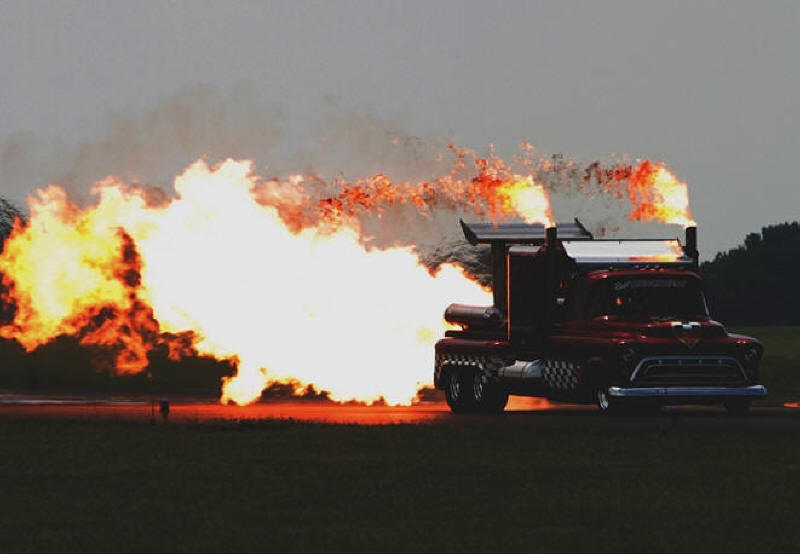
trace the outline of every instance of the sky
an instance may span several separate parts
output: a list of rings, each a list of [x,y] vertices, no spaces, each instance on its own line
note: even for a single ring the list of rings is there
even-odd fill
[[[375,171],[386,156],[380,133],[394,132],[439,145],[451,140],[478,149],[494,144],[501,155],[511,155],[525,138],[542,151],[585,160],[620,155],[664,161],[689,187],[703,258],[741,243],[745,235],[767,224],[800,219],[800,93],[800,3],[768,1],[617,2],[333,1],[52,2],[0,0],[0,194],[19,202],[37,188],[56,180],[87,190],[92,180],[109,173],[164,182],[199,155],[253,157],[259,170]],[[401,171],[406,157],[392,158],[389,170]],[[349,144],[345,152],[335,147],[336,140]]]

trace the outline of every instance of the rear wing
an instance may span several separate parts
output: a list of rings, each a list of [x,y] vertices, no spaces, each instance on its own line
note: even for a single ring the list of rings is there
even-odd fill
[[[552,243],[551,249],[562,249],[582,269],[654,266],[686,267],[696,270],[698,263],[697,238],[697,227],[686,227],[684,244],[678,238],[652,239],[596,239],[576,217],[572,223],[557,223],[555,227],[546,228],[542,223],[472,223],[460,222],[466,240],[473,245],[490,245],[492,249],[493,268],[497,259],[497,270],[505,266],[499,259],[507,256],[510,247],[517,245],[542,246]]]
[[[552,240],[556,236],[575,241],[592,240],[593,236],[576,217],[573,222],[557,223],[555,227],[547,228],[541,223],[488,223],[484,222],[470,223],[459,220],[466,240],[473,245],[491,245],[493,305],[504,314],[507,307],[507,298],[508,246],[513,245],[533,245],[540,246]]]
[[[643,239],[641,240],[599,240],[588,242],[583,242],[564,240],[561,243],[566,253],[576,264],[579,270],[587,271],[592,269],[607,268],[678,267],[694,269],[694,259],[688,255],[678,239]]]
[[[460,223],[466,239],[473,245],[485,244],[494,245],[524,244],[533,245],[539,245],[544,244],[546,237],[546,227],[540,223],[504,223],[500,224],[486,223],[465,223],[462,219]],[[592,240],[593,236],[576,217],[573,222],[563,223],[557,223],[555,228],[559,238],[569,240]]]

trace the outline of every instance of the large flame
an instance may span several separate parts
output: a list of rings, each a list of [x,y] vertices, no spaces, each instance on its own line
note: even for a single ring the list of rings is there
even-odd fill
[[[317,177],[296,175],[284,180],[264,180],[252,174],[250,162],[228,160],[212,168],[198,160],[174,180],[175,197],[154,202],[145,190],[109,178],[95,185],[96,203],[82,210],[71,204],[61,187],[49,186],[30,199],[30,222],[17,222],[0,255],[0,267],[8,300],[16,305],[14,321],[0,329],[1,337],[15,339],[29,351],[62,335],[76,336],[83,344],[111,349],[115,354],[113,371],[130,374],[147,368],[149,351],[163,345],[175,359],[192,351],[236,362],[237,374],[222,384],[222,400],[244,404],[257,400],[269,382],[282,381],[329,391],[332,399],[408,403],[431,378],[433,344],[446,328],[441,309],[452,301],[480,304],[491,303],[491,295],[455,265],[444,264],[434,273],[421,264],[412,240],[396,241],[392,247],[372,248],[362,218],[385,215],[390,230],[406,231],[387,215],[411,208],[420,218],[446,212],[453,227],[459,210],[497,221],[512,216],[550,226],[554,224],[547,191],[534,176],[514,174],[499,158],[474,159],[477,175],[468,179],[459,174],[469,153],[453,148],[458,160],[454,172],[429,182],[396,184],[383,174],[351,182],[325,182]],[[661,165],[645,162],[627,176],[632,219],[691,224],[686,187]]]
[[[179,355],[182,342],[172,338],[190,332],[196,352],[239,362],[237,375],[223,384],[222,401],[253,402],[270,381],[290,380],[329,391],[333,399],[385,400],[393,404],[411,401],[420,386],[430,383],[433,343],[443,333],[442,307],[453,300],[475,303],[490,303],[490,294],[453,265],[443,265],[434,275],[422,265],[411,246],[369,250],[363,244],[355,207],[374,210],[380,202],[407,203],[425,211],[441,201],[463,202],[496,218],[520,213],[528,220],[549,212],[545,193],[530,177],[480,175],[469,182],[446,178],[439,183],[395,186],[382,175],[371,179],[368,184],[344,186],[339,196],[316,203],[296,189],[299,175],[283,183],[263,182],[251,174],[251,163],[228,160],[214,168],[199,160],[175,180],[175,199],[151,206],[144,192],[110,178],[96,186],[97,203],[83,211],[70,204],[61,188],[50,186],[31,200],[30,224],[16,226],[0,259],[0,268],[17,309],[14,322],[0,331],[30,350],[63,334],[80,337],[82,343],[115,347],[118,372],[138,372],[146,366],[148,349],[163,342]]]
[[[662,164],[658,164],[645,160],[628,176],[628,195],[633,207],[629,218],[635,221],[658,221],[670,224],[679,224],[685,227],[695,225],[690,212],[687,184],[679,180]]]
[[[503,211],[510,212],[517,212],[526,223],[542,223],[547,227],[554,227],[555,223],[553,218],[548,194],[541,184],[534,182],[533,177],[529,175],[524,177],[516,175],[512,179],[504,181],[498,189],[498,196],[503,205]]]
[[[31,220],[25,228],[18,220],[0,258],[0,271],[16,308],[15,319],[11,325],[0,327],[0,336],[17,340],[29,351],[63,334],[79,337],[82,343],[112,347],[117,353],[114,370],[123,373],[136,373],[147,366],[147,351],[162,340],[149,308],[140,301],[136,293],[140,283],[138,254],[130,236],[120,225],[114,203],[120,191],[100,182],[97,189],[102,201],[93,210],[81,211],[69,203],[63,190],[54,186],[49,187],[30,200]]]

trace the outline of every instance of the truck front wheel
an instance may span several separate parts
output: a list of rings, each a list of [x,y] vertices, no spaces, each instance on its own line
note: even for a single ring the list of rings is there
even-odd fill
[[[612,415],[619,414],[623,412],[624,405],[621,399],[611,396],[606,388],[599,388],[596,392],[596,399],[598,407],[601,413],[607,415]]]

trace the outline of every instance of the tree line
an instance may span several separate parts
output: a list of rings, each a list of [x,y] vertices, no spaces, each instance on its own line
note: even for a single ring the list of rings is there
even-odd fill
[[[0,246],[4,242],[5,238],[9,235],[13,227],[15,220],[20,219],[24,219],[23,212],[12,203],[6,199],[0,197]]]
[[[713,317],[728,324],[774,325],[800,325],[800,221],[775,224],[762,228],[761,232],[748,234],[743,244],[726,252],[719,252],[713,260],[701,264],[700,273],[706,284],[706,291]]]
[[[24,215],[21,210],[5,198],[0,197],[0,253],[2,253],[4,244],[6,239],[10,234],[17,219],[24,221]],[[5,288],[3,284],[2,272],[0,274],[0,325],[10,322],[13,318],[13,306],[9,303],[5,297]]]

